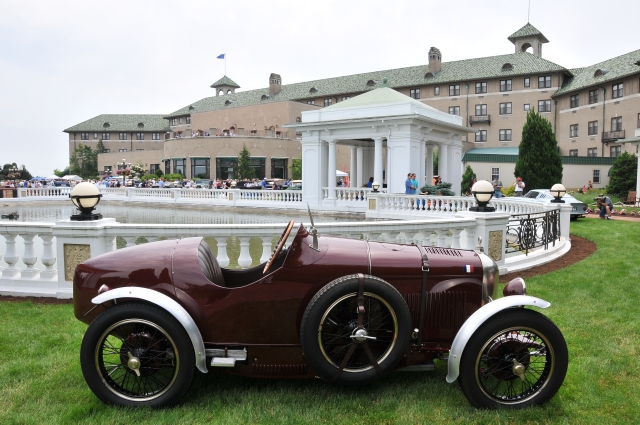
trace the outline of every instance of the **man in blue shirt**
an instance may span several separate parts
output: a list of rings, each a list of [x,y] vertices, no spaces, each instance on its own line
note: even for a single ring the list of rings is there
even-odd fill
[[[412,191],[414,190],[412,178],[412,173],[408,173],[407,178],[405,182],[405,194],[411,194],[415,193]]]
[[[266,177],[262,179],[261,185],[263,190],[268,188],[267,187]]]

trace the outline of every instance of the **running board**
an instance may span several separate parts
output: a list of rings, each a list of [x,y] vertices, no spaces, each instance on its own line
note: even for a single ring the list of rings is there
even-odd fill
[[[234,367],[237,361],[246,361],[247,355],[246,348],[240,349],[217,349],[205,349],[206,356],[212,358],[210,365],[213,367]]]
[[[431,371],[435,370],[435,364],[431,361],[427,361],[427,362],[420,364],[413,365],[403,368],[396,370],[399,372],[418,372]]]

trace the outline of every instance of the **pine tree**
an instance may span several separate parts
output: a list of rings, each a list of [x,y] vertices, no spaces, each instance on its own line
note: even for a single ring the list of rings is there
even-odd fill
[[[607,193],[611,195],[620,197],[626,199],[629,191],[635,190],[636,186],[638,162],[636,155],[624,152],[617,157],[611,168],[609,183],[607,187]]]
[[[554,184],[562,182],[563,169],[561,157],[559,153],[557,141],[553,132],[551,123],[532,108],[527,115],[527,120],[523,128],[521,142],[519,146],[519,151],[515,167],[514,177],[521,177],[526,185],[525,192],[531,189],[541,189],[550,188]]]
[[[471,192],[472,183],[476,176],[470,165],[467,165],[464,173],[462,177],[461,188],[461,194],[466,194],[467,192]]]
[[[246,147],[246,145],[243,145],[243,149],[240,153],[238,160],[238,164],[236,172],[236,178],[242,180],[248,180],[254,177],[254,171],[251,165],[250,153]]]
[[[301,180],[302,178],[302,159],[300,158],[292,158],[292,163],[290,168],[291,170],[291,179],[294,180]]]

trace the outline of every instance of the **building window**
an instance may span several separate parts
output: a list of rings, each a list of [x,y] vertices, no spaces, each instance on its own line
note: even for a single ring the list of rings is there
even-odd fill
[[[189,116],[187,117],[186,118],[186,124],[191,124],[191,117]]]
[[[102,153],[110,153],[110,149],[103,149]]]
[[[477,82],[475,86],[475,93],[478,94],[483,93],[487,93],[487,83],[485,82]]]
[[[506,80],[501,80],[500,83],[500,91],[503,92],[508,91],[512,91],[512,80],[510,79]]]
[[[477,132],[476,131],[475,140],[477,142],[486,142],[487,140],[487,131],[485,130],[481,130]]]
[[[450,85],[449,88],[449,96],[459,96],[460,94],[460,85],[458,84],[456,85]]]
[[[127,149],[125,148],[121,148],[120,147],[119,152],[127,152]]]
[[[307,102],[306,103],[310,105],[315,105],[315,100],[307,100]]]
[[[89,133],[81,133],[81,140],[89,140]]]
[[[530,109],[530,104],[524,104],[524,111],[529,111]]]
[[[141,132],[137,132],[139,133],[136,133],[136,140],[144,140],[145,138],[145,134]]]
[[[551,100],[541,100],[539,101],[538,102],[538,111],[541,112],[550,112],[551,110]]]
[[[597,157],[597,148],[588,148],[587,156],[590,157]]]
[[[174,173],[180,174],[184,176],[185,176],[185,164],[186,160],[182,159],[174,159],[173,162],[173,167]]]
[[[460,107],[458,106],[451,106],[453,107],[449,107],[449,114],[454,115],[460,116]]]
[[[324,105],[325,107],[328,106],[332,105],[333,101],[333,98],[327,98],[329,99],[324,99]]]
[[[420,99],[420,89],[410,89],[410,97],[414,99]]]
[[[104,174],[110,174],[112,171],[112,166],[104,166]]]
[[[150,164],[150,174],[155,174],[157,170],[160,170],[160,164]]]
[[[623,84],[624,83],[618,83],[620,84],[613,85],[612,88],[612,97],[613,99],[622,97],[624,95]]]
[[[500,115],[511,114],[512,112],[512,103],[510,102],[506,103],[500,103]]]
[[[344,101],[350,99],[350,96],[342,96],[341,101]]]
[[[578,150],[576,149],[572,150],[569,151],[569,156],[576,156],[577,158],[578,154]]]
[[[503,129],[499,130],[499,141],[511,141],[512,130],[510,129]]]
[[[618,157],[621,153],[621,146],[619,145],[617,146],[610,146],[610,157],[614,158]]]
[[[575,108],[579,106],[579,95],[572,95],[570,98],[570,108]]]
[[[588,135],[597,135],[598,133],[598,121],[590,121],[592,122],[588,122]]]
[[[119,140],[127,140],[127,133],[121,132],[119,134]]]
[[[578,124],[573,124],[571,125],[570,126],[570,137],[578,137]]]
[[[594,184],[599,184],[600,182],[600,170],[593,170],[593,177],[592,179]]]
[[[136,151],[144,151],[144,149],[138,149],[137,147]]]
[[[177,119],[175,118],[174,117],[171,121],[171,125],[174,126],[178,125],[177,124]]]
[[[94,139],[98,139],[98,133],[94,133],[93,136]]]
[[[500,169],[498,168],[492,168],[491,171],[491,179],[493,180],[498,179],[499,181],[500,177]]]
[[[109,140],[110,138],[110,133],[102,133],[102,140]]]
[[[487,114],[487,105],[485,104],[478,104],[480,105],[475,105],[475,115],[478,116],[486,116]]]
[[[210,179],[210,158],[191,158],[191,178]]]
[[[278,179],[288,179],[288,159],[286,158],[277,159],[272,157],[271,162],[271,178]]]
[[[167,159],[165,162],[164,168],[165,168],[164,174],[170,174],[171,172],[171,161]]]
[[[179,124],[182,124],[182,117],[180,117],[179,120]]]
[[[440,88],[441,87],[438,86],[434,87],[434,94],[435,96],[439,96],[440,94]]]
[[[538,79],[538,88],[550,88],[551,86],[551,76],[540,76]]]
[[[524,80],[524,87],[530,87],[530,79],[529,77],[525,77]]]
[[[594,89],[589,91],[589,104],[597,103],[598,101],[598,89]]]
[[[157,133],[152,133],[152,140],[160,140],[160,133],[159,133],[155,132]]]
[[[611,120],[611,131],[622,131],[622,117],[613,117]]]

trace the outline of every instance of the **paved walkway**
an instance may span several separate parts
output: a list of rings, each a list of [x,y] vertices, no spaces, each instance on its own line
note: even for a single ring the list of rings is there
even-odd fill
[[[636,215],[636,216],[625,215],[613,214],[612,213],[611,220],[628,221],[639,222],[640,224],[640,216]],[[588,214],[584,217],[591,218],[599,218],[599,214],[597,213],[590,213],[592,214]]]

